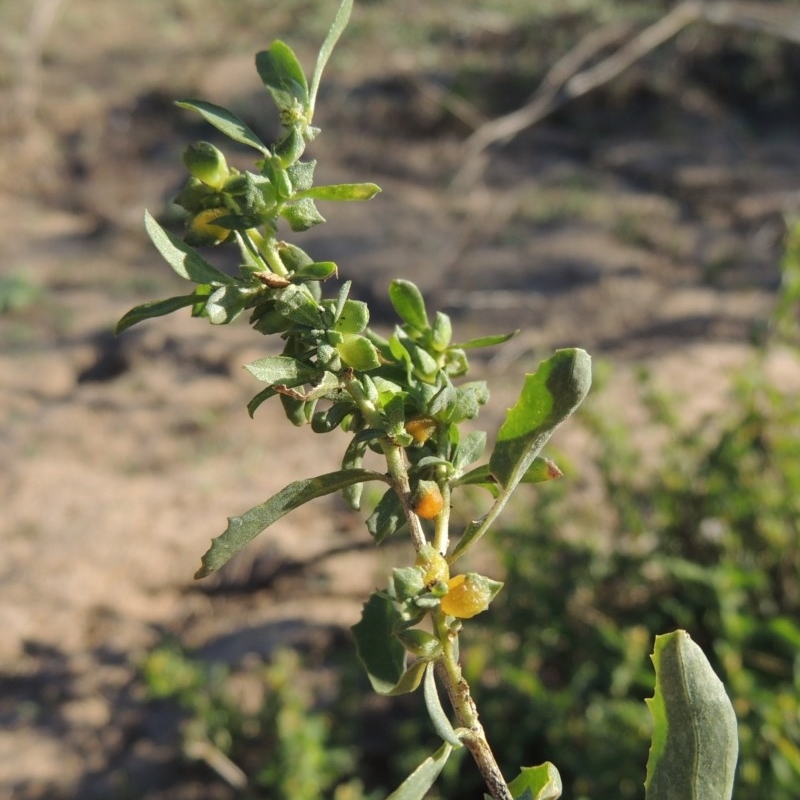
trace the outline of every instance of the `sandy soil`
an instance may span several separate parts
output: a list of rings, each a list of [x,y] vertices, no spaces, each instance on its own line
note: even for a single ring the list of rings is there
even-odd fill
[[[180,180],[180,151],[186,142],[209,133],[171,108],[167,99],[188,93],[250,109],[255,87],[247,32],[238,40],[248,57],[213,47],[212,23],[189,15],[190,23],[148,36],[147,19],[102,11],[89,27],[85,2],[63,7],[36,78],[31,119],[5,115],[0,152],[0,279],[18,288],[0,317],[0,800],[107,796],[123,777],[136,773],[141,797],[179,797],[162,790],[177,747],[142,703],[135,667],[145,651],[171,633],[207,654],[234,663],[248,653],[267,654],[276,644],[321,637],[356,621],[363,596],[381,581],[386,559],[372,551],[356,517],[334,500],[316,502],[283,520],[218,578],[198,587],[191,577],[210,538],[223,530],[226,516],[253,506],[294,478],[336,468],[344,439],[299,433],[267,406],[251,421],[244,406],[258,387],[240,365],[277,348],[240,325],[217,331],[183,315],[148,323],[114,340],[114,321],[134,303],[164,295],[179,284],[150,248],[140,224],[144,207],[159,211]],[[635,80],[625,95],[603,94],[549,121],[494,155],[486,180],[459,194],[448,190],[466,130],[384,64],[365,76],[341,70],[319,104],[324,135],[315,148],[322,180],[375,180],[385,191],[367,206],[325,208],[330,224],[307,233],[304,246],[317,258],[335,259],[361,296],[374,301],[377,323],[391,323],[383,291],[394,275],[411,275],[449,313],[462,337],[520,327],[525,332],[505,350],[477,363],[497,386],[486,424],[491,431],[512,399],[518,373],[557,346],[580,345],[615,364],[611,405],[624,409],[632,394],[631,368],[643,360],[669,389],[689,393],[707,407],[720,400],[724,379],[746,358],[755,324],[767,316],[776,290],[784,214],[799,206],[800,156],[790,119],[749,117],[709,96],[699,104],[676,92],[637,100]],[[582,437],[566,429],[558,445],[577,456]],[[9,102],[23,102],[14,82],[4,88]],[[200,71],[195,47],[213,61]]]

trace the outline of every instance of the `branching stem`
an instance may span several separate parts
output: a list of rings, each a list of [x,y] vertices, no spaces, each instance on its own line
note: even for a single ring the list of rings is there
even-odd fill
[[[455,713],[459,728],[465,729],[461,739],[470,752],[480,772],[493,800],[513,800],[512,796],[489,744],[479,719],[478,712],[467,682],[464,678],[457,657],[457,631],[448,630],[443,613],[434,614],[434,623],[443,646],[443,653],[436,665],[437,675],[444,686]]]
[[[411,495],[411,491],[408,473],[402,448],[385,441],[382,446],[387,463],[389,478],[400,500],[411,538],[415,551],[419,552],[427,543],[420,519],[413,509]]]

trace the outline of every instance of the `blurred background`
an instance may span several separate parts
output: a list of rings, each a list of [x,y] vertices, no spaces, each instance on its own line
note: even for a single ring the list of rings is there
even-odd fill
[[[375,181],[384,191],[368,204],[323,207],[328,223],[296,238],[316,259],[334,260],[372,307],[376,327],[393,325],[385,287],[398,275],[418,281],[432,307],[452,314],[457,339],[521,329],[519,337],[474,363],[494,391],[482,425],[493,434],[520,387],[522,373],[559,346],[584,346],[594,357],[597,384],[584,411],[558,434],[551,450],[567,478],[521,495],[497,538],[477,557],[507,583],[501,597],[464,637],[464,665],[505,773],[550,759],[561,769],[567,798],[641,798],[648,742],[652,636],[682,626],[703,646],[734,700],[742,728],[738,798],[794,799],[800,775],[800,366],[797,315],[800,280],[800,3],[790,2],[643,3],[624,0],[357,1],[352,21],[327,68],[317,106],[319,181]],[[251,162],[173,100],[199,97],[233,109],[268,142],[279,126],[253,66],[254,53],[279,37],[291,43],[309,72],[336,8],[335,0],[33,0],[0,2],[0,757],[1,799],[380,798],[437,745],[417,696],[386,701],[372,695],[355,665],[349,631],[365,598],[405,554],[403,542],[376,552],[359,518],[333,499],[293,512],[213,580],[192,582],[200,555],[226,522],[297,478],[336,469],[346,440],[290,429],[277,408],[263,407],[251,421],[244,406],[259,387],[240,365],[278,349],[242,324],[215,330],[183,315],[151,321],[114,339],[115,321],[134,304],[173,294],[181,282],[156,255],[142,228],[144,208],[179,230],[170,200],[183,182],[182,149],[201,138],[223,146],[237,167]],[[449,768],[432,798],[479,796],[471,763]],[[466,522],[481,506],[478,497],[453,510]]]

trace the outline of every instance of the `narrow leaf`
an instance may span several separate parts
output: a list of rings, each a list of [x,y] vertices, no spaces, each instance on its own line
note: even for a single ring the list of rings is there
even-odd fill
[[[499,345],[508,341],[518,335],[518,330],[507,334],[491,335],[477,338],[461,343],[452,346],[456,348],[467,349],[476,349]]]
[[[423,689],[426,706],[436,733],[446,742],[457,748],[463,746],[444,710],[441,703],[435,681],[435,666],[433,662],[429,662],[426,667]]]
[[[317,328],[321,323],[320,305],[312,296],[307,288],[302,286],[290,285],[276,292],[275,299],[275,308],[279,313],[293,322]]]
[[[226,285],[218,288],[209,296],[205,307],[205,311],[211,323],[216,325],[229,323],[238,317],[246,307],[252,295],[252,291],[246,287]]]
[[[367,529],[375,539],[377,544],[380,544],[397,531],[405,524],[405,519],[403,507],[395,489],[388,489],[366,521]]]
[[[591,384],[591,357],[584,351],[579,349],[558,350],[554,355],[540,365],[535,373],[527,375],[520,398],[515,406],[510,409],[497,437],[497,443],[490,460],[490,471],[508,492],[520,481],[535,458],[558,426],[572,414],[587,394]]]
[[[536,456],[522,477],[519,483],[538,483],[561,478],[563,474],[556,464],[551,459],[540,456]],[[497,483],[490,471],[488,465],[481,465],[471,470],[454,481],[451,485],[488,485]]]
[[[337,491],[346,486],[371,480],[387,481],[385,476],[369,470],[353,469],[324,474],[315,478],[300,480],[290,484],[263,503],[251,509],[241,516],[229,517],[227,529],[219,536],[213,539],[211,546],[202,559],[202,565],[195,575],[196,579],[205,577],[222,566],[255,537],[287,513],[311,500]]]
[[[453,749],[449,743],[445,742],[433,755],[421,763],[401,785],[401,786],[385,799],[388,800],[422,800],[435,781],[445,765]]]
[[[458,442],[453,462],[453,467],[456,475],[462,474],[466,467],[473,463],[481,457],[485,450],[487,439],[487,435],[485,431],[471,431],[462,439]]]
[[[145,227],[151,240],[163,257],[176,273],[186,279],[199,284],[234,285],[236,280],[222,272],[202,258],[195,250],[180,239],[166,231],[149,212],[145,212]]]
[[[328,261],[323,262],[316,262],[307,264],[291,274],[289,278],[293,283],[315,281],[323,281],[337,274],[338,269],[336,263]]]
[[[223,107],[205,101],[188,99],[177,101],[176,105],[183,108],[196,111],[209,123],[233,140],[252,147],[269,156],[269,149],[251,129],[237,116]]]
[[[527,796],[532,800],[558,800],[562,793],[562,783],[560,775],[555,766],[549,761],[535,767],[523,767],[519,776],[509,783],[508,787],[514,798],[519,799]]]
[[[282,41],[276,39],[267,50],[256,54],[256,67],[263,83],[272,96],[279,109],[284,110],[291,110],[296,103],[306,112],[308,105],[308,87],[302,67],[292,49]]]
[[[353,5],[353,0],[342,0],[328,33],[320,49],[311,83],[309,94],[309,122],[313,115],[317,95],[323,70],[337,42],[349,21]]]
[[[355,435],[346,448],[342,463],[342,469],[361,468],[368,443],[367,441]],[[343,499],[350,509],[355,511],[359,511],[361,506],[361,499],[363,492],[363,484],[354,484],[351,486],[345,487],[342,492]]]
[[[334,201],[360,201],[369,200],[382,190],[374,183],[357,183],[355,184],[344,184],[317,186],[294,194],[293,199],[309,198],[317,200]]]
[[[170,314],[179,309],[193,305],[203,296],[195,294],[173,297],[164,300],[149,302],[135,307],[127,312],[117,323],[115,330],[115,335],[144,320]]]
[[[319,372],[316,368],[307,365],[288,356],[268,356],[244,366],[248,371],[259,380],[272,386],[281,384],[291,388],[310,381],[318,376]]]
[[[653,717],[655,726],[647,767],[645,786],[647,800],[729,800],[731,796],[738,753],[737,724],[735,713],[721,681],[714,672],[701,649],[685,631],[680,630],[657,637],[652,658],[656,671],[655,696],[646,701]]]
[[[389,289],[390,300],[395,310],[404,322],[417,331],[425,331],[429,326],[424,299],[418,287],[413,283],[406,280],[398,279],[391,282]]]

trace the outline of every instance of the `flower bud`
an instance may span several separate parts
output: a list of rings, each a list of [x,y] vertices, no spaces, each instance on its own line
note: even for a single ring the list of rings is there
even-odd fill
[[[503,584],[476,573],[468,573],[456,575],[448,581],[448,591],[441,601],[440,607],[445,614],[463,619],[468,619],[486,610],[491,601],[501,588]]]
[[[430,417],[423,416],[412,418],[406,422],[405,427],[406,432],[410,434],[417,443],[424,443],[435,432],[437,425],[436,421]]]
[[[203,210],[196,214],[189,223],[187,234],[184,238],[187,243],[193,246],[216,245],[226,240],[231,234],[231,230],[218,225],[213,224],[213,220],[230,215],[229,211],[224,208],[213,208]]]
[[[221,189],[230,175],[230,171],[222,152],[213,145],[207,142],[199,142],[189,146],[184,153],[183,160],[190,174],[207,185],[217,189]]]
[[[429,545],[425,545],[419,552],[415,562],[416,566],[424,568],[423,579],[425,586],[429,586],[440,581],[447,581],[449,578],[449,566],[445,558],[433,547]]]

